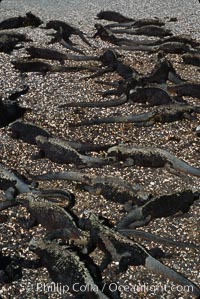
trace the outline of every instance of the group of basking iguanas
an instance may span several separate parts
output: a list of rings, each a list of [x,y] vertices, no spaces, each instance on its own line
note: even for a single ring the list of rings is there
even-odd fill
[[[30,214],[30,219],[26,223],[21,219],[20,224],[28,228],[40,223],[47,231],[45,238],[31,239],[29,249],[37,254],[38,259],[33,261],[17,257],[13,258],[0,254],[0,283],[6,283],[22,278],[22,268],[46,267],[53,281],[70,287],[68,291],[78,298],[121,298],[119,292],[111,292],[106,288],[102,290],[105,281],[102,278],[102,273],[112,261],[118,262],[117,274],[126,271],[128,267],[141,265],[153,272],[171,280],[177,284],[191,287],[194,298],[200,298],[200,288],[179,273],[162,263],[159,259],[168,257],[160,248],[148,249],[136,241],[138,238],[178,247],[200,250],[200,246],[193,243],[177,242],[135,229],[146,225],[156,218],[172,216],[180,212],[187,213],[194,202],[200,198],[200,190],[188,189],[180,192],[162,195],[156,197],[146,192],[137,184],[133,185],[123,179],[112,176],[95,176],[81,171],[50,172],[34,175],[28,172],[25,176],[1,163],[0,168],[0,189],[4,191],[5,200],[0,202],[0,211],[22,204]],[[141,103],[154,108],[150,111],[142,114],[121,115],[83,120],[78,123],[69,124],[70,128],[86,125],[96,125],[104,123],[132,123],[136,126],[151,126],[157,123],[173,122],[184,119],[192,120],[200,111],[200,107],[189,104],[184,97],[200,98],[200,83],[187,81],[181,78],[165,54],[170,53],[181,54],[184,63],[200,67],[200,42],[183,35],[174,36],[171,31],[164,27],[165,23],[157,19],[142,19],[136,20],[111,11],[102,11],[96,17],[113,22],[106,25],[96,24],[94,38],[98,37],[116,47],[105,51],[99,56],[88,56],[73,44],[70,37],[75,34],[89,47],[93,47],[82,31],[62,21],[52,20],[43,25],[43,21],[30,12],[25,15],[8,19],[0,23],[0,51],[9,54],[15,49],[23,47],[21,43],[30,41],[26,36],[18,33],[10,33],[9,29],[31,26],[54,30],[50,44],[58,43],[77,54],[62,53],[55,50],[31,46],[25,49],[30,56],[12,62],[14,68],[22,73],[31,72],[38,72],[44,75],[48,72],[76,72],[84,70],[92,73],[88,78],[96,78],[105,74],[115,72],[121,77],[121,81],[111,82],[98,80],[97,83],[107,85],[114,88],[103,93],[103,97],[115,95],[116,99],[97,102],[73,102],[60,105],[60,109],[71,107],[115,107],[126,103],[133,105]],[[73,164],[78,168],[101,167],[108,165],[119,167],[143,167],[164,168],[176,174],[200,177],[200,169],[190,165],[167,150],[156,147],[145,147],[132,144],[95,144],[59,138],[53,135],[45,129],[32,123],[21,119],[28,109],[20,106],[18,98],[29,91],[29,87],[25,85],[22,90],[14,92],[7,99],[0,99],[0,127],[8,127],[12,137],[38,147],[38,151],[32,159],[45,158],[60,164]],[[78,217],[72,209],[76,203],[75,195],[66,190],[56,189],[43,190],[39,188],[39,181],[67,180],[78,185],[79,190],[102,196],[107,200],[124,205],[126,215],[113,226],[108,220],[89,211],[85,211]],[[150,74],[144,75],[124,63],[116,50],[158,52],[157,63]],[[100,265],[96,265],[90,255],[97,248],[105,254]],[[117,34],[155,36],[153,40],[130,39],[118,37]],[[74,292],[73,285],[77,278],[81,285],[91,285],[85,292]],[[66,60],[83,61],[85,65],[65,66]],[[49,64],[46,60],[59,61],[60,65]],[[96,158],[88,153],[95,152],[100,155]],[[60,201],[67,201],[66,205],[60,205]],[[62,239],[62,244],[55,239]],[[197,127],[197,137],[200,131]]]

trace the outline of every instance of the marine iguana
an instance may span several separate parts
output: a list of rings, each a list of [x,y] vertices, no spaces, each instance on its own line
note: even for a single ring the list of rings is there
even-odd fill
[[[16,44],[23,42],[28,42],[33,40],[27,38],[25,34],[5,32],[0,32],[0,52],[3,52],[9,54],[15,49],[18,48],[18,49],[23,47]]]
[[[15,170],[10,169],[1,163],[0,164],[0,189],[4,191],[5,191],[5,195],[6,199],[11,201],[11,206],[15,204],[15,200],[14,200],[19,194],[26,193],[31,193],[42,197],[53,198],[63,198],[68,201],[68,208],[73,206],[74,204],[74,196],[71,192],[62,190],[53,189],[45,190],[41,189],[37,189],[38,185],[37,183],[33,181],[28,179],[24,176],[20,174]],[[2,203],[2,205],[0,205],[0,210],[1,210],[5,209],[7,205],[6,203]]]
[[[142,51],[152,53],[159,52],[157,51],[162,51],[167,54],[178,54],[191,53],[198,54],[200,50],[196,49],[196,50],[192,48],[190,44],[186,44],[182,42],[165,42],[159,45],[152,46],[150,45],[135,45],[130,39],[128,42],[123,40],[122,41],[118,41],[118,43],[117,45],[121,47],[117,48],[118,50],[133,51]]]
[[[130,202],[134,205],[142,205],[142,203],[147,201],[151,196],[152,195],[148,194],[142,190],[138,184],[137,185],[133,185],[124,180],[121,179],[117,177],[113,177],[109,176],[105,177],[98,176],[93,178],[89,178],[87,183],[82,183],[79,187],[80,189],[96,195],[102,195],[103,197],[109,201],[118,202],[116,203],[124,204],[128,202]]]
[[[90,42],[86,39],[83,32],[77,28],[74,27],[65,22],[58,20],[49,20],[51,21],[47,22],[46,26],[41,29],[53,29],[57,31],[62,33],[62,37],[66,43],[72,43],[69,38],[72,36],[70,35],[78,35],[82,40],[85,43],[89,46],[91,46]]]
[[[104,41],[106,41],[116,45],[120,45],[128,43],[130,44],[132,40],[124,38],[119,38],[114,35],[111,31],[104,26],[100,24],[95,24],[95,27],[97,31],[94,35],[93,38],[96,38],[98,36]]]
[[[184,63],[200,67],[200,54],[186,54],[182,55],[182,58]]]
[[[117,12],[113,11],[101,11],[97,14],[97,18],[99,19],[103,19],[109,21],[117,22],[120,23],[132,22],[136,21],[132,18],[127,17]]]
[[[157,61],[155,66],[150,74],[148,74],[145,76],[140,75],[139,82],[140,80],[143,82],[147,84],[148,83],[156,83],[160,84],[168,82],[166,81],[168,80],[176,84],[183,83],[185,80],[180,77],[177,73],[173,66],[173,65],[169,59],[167,59],[164,53],[165,52],[159,51],[157,57]]]
[[[11,61],[15,68],[21,72],[39,72],[44,74],[44,75],[48,72],[75,72],[84,70],[91,71],[93,71],[92,72],[97,70],[97,67],[83,66],[71,66],[51,65],[51,64],[41,61],[29,61],[22,59],[21,60],[13,61]]]
[[[94,36],[94,38],[98,36],[103,40],[119,46],[118,50],[139,51],[143,51],[151,53],[162,51],[166,53],[178,54],[189,53],[198,54],[200,53],[198,48],[194,49],[192,45],[196,45],[194,40],[194,44],[190,39],[187,44],[186,42],[185,44],[186,39],[184,37],[183,39],[179,38],[176,39],[175,36],[172,40],[164,39],[163,39],[161,43],[159,41],[158,43],[154,42],[144,41],[135,40],[133,40],[125,38],[119,38],[110,30],[104,26],[100,24],[95,24],[95,27],[97,31]]]
[[[37,136],[36,138],[36,142],[40,150],[39,154],[39,158],[45,157],[56,163],[65,164],[72,163],[78,165],[84,165],[88,167],[102,167],[100,166],[105,165],[109,162],[105,159],[98,158],[96,157],[92,157],[80,154],[72,146],[71,147],[67,141],[56,138],[49,138],[42,136]]]
[[[196,40],[191,38],[190,36],[182,34],[183,35],[169,36],[165,37],[154,40],[146,40],[148,39],[141,40],[141,38],[134,38],[134,41],[133,39],[132,44],[138,45],[142,45],[157,46],[165,43],[172,42],[177,42],[183,44],[187,44],[191,46],[193,48],[199,47],[200,43]],[[106,25],[105,27],[107,27]]]
[[[123,204],[130,200],[134,204],[141,204],[152,196],[144,192],[144,191],[139,184],[130,184],[129,182],[118,177],[110,176],[90,176],[90,174],[71,171],[66,171],[64,172],[51,172],[40,175],[33,175],[29,174],[31,178],[35,181],[43,181],[62,180],[66,180],[81,183],[78,187],[82,190],[87,191],[93,194],[102,195],[108,200],[116,202]]]
[[[166,91],[167,87],[166,88],[161,85],[153,84],[145,84],[144,88],[142,85],[135,83],[136,84],[134,87],[134,82],[132,82],[127,88],[126,95],[127,93],[127,102],[130,104],[141,103],[149,107],[155,106],[168,105],[174,105],[173,104],[178,106],[178,103],[187,104],[181,97],[171,96],[167,90]],[[130,87],[133,86],[133,88]]]
[[[110,298],[117,299],[121,298],[115,293],[115,295],[111,293],[109,297],[102,292],[102,283],[101,276],[98,272],[98,275],[96,269],[93,265],[91,270],[91,259],[88,263],[83,257],[83,259],[73,250],[69,247],[65,246],[61,246],[54,242],[50,242],[40,239],[32,239],[29,244],[30,250],[37,254],[40,259],[40,264],[42,267],[46,267],[52,280],[57,283],[69,287],[69,292],[75,295],[77,299],[108,299]],[[85,291],[81,290],[84,285]],[[67,294],[61,294],[64,296]]]
[[[153,39],[150,40],[146,39],[142,40],[141,38],[134,37],[133,41],[132,39],[130,44],[130,42],[126,41],[125,44],[130,45],[135,45],[157,46],[165,43],[172,42],[177,42],[183,44],[187,44],[191,46],[191,47],[195,49],[197,46],[197,51],[200,44],[200,42],[196,40],[191,38],[190,36],[182,34],[183,35],[178,35],[174,36],[174,35],[161,38],[153,40]],[[119,24],[113,24],[113,27],[122,27],[126,24],[121,24],[118,26]],[[104,27],[109,29],[110,27],[109,25],[105,25]]]
[[[165,24],[165,23],[157,18],[153,19],[140,19],[132,21],[125,22],[121,23],[110,23],[105,25],[105,27],[109,29],[114,28],[128,28],[126,29],[135,28],[140,28],[140,27],[153,25],[158,26],[164,26]]]
[[[17,119],[23,117],[26,112],[27,111],[31,109],[23,107],[22,107],[16,102],[11,102],[7,101],[3,102],[0,98],[0,126],[1,128],[6,126]]]
[[[16,91],[10,94],[6,99],[2,100],[2,98],[0,98],[0,127],[4,127],[8,125],[12,122],[19,118],[23,117],[26,111],[30,110],[29,108],[21,107],[16,100],[22,95],[26,94],[29,90],[29,86],[25,85],[24,85],[23,89],[18,91]]]
[[[22,278],[22,267],[17,263],[17,259],[14,258],[16,257],[7,256],[3,255],[0,251],[0,282],[1,284],[10,283],[17,280]]]
[[[133,241],[127,237],[121,234],[114,229],[110,228],[102,223],[97,216],[92,213],[88,212],[79,220],[79,224],[82,229],[89,230],[91,235],[90,240],[87,246],[88,253],[89,252],[93,251],[96,246],[105,253],[105,257],[100,266],[101,270],[105,269],[111,261],[115,261],[119,262],[119,272],[125,272],[130,264],[135,266],[140,265],[144,266],[152,272],[167,278],[180,285],[184,285],[191,286],[192,292],[195,296],[200,296],[200,290],[197,286],[177,272],[163,264],[151,255],[158,252],[152,249],[148,251],[141,245]]]
[[[69,191],[60,189],[41,189],[31,188],[30,186],[30,192],[27,194],[32,194],[33,196],[37,196],[43,198],[43,199],[47,199],[55,203],[55,202],[59,205],[65,207],[63,208],[71,209],[75,204],[75,198],[74,194]],[[0,211],[2,211],[14,206],[19,205],[19,202],[17,202],[14,197],[1,201],[0,202]],[[64,202],[60,203],[58,199],[61,198]],[[67,200],[67,204],[66,206],[65,202],[65,200]],[[22,191],[21,195],[23,193]]]
[[[85,55],[85,53],[81,50],[79,48],[75,47],[74,43],[69,39],[68,38],[68,37],[64,35],[62,27],[60,27],[60,29],[55,33],[54,33],[47,34],[54,37],[49,41],[48,45],[49,44],[51,44],[58,43],[64,47],[65,48],[69,50],[73,51],[82,55]]]
[[[113,11],[101,11],[97,14],[97,18],[100,19],[102,19],[110,21],[116,22],[118,23],[109,24],[104,27],[110,28],[117,27],[141,27],[147,25],[152,25],[163,26],[166,24],[157,18],[153,19],[141,19],[135,20],[135,19],[124,16],[121,14],[117,12]]]
[[[36,145],[36,138],[38,135],[46,137],[51,137],[52,135],[46,130],[45,129],[30,122],[26,122],[19,120],[17,120],[9,125],[9,130],[11,130],[12,134],[12,138],[16,139],[20,139],[25,142],[31,144]]]
[[[181,34],[179,35],[171,36],[158,39],[159,40],[151,41],[153,40],[149,41],[144,40],[144,44],[147,43],[149,43],[149,45],[159,45],[163,44],[167,42],[176,42],[184,44],[187,44],[194,48],[200,46],[200,42],[192,38],[191,37],[191,36],[183,34]],[[141,44],[143,43],[141,40]]]
[[[16,139],[20,139],[30,144],[36,145],[36,137],[39,136],[50,137],[54,137],[47,130],[30,122],[26,122],[19,120],[18,120],[9,125],[9,130],[11,130],[12,134],[12,138]],[[65,139],[62,140],[80,153],[83,154],[92,151],[97,152],[101,151],[106,150],[110,147],[116,145],[116,144],[110,145],[112,144],[105,144],[105,145],[89,143],[76,141]]]
[[[29,90],[29,86],[28,85],[24,85],[22,90],[19,90],[18,92],[18,90],[11,93],[6,100],[6,101],[10,101],[13,102],[17,100],[21,95],[25,95]]]
[[[81,56],[64,53],[51,49],[44,48],[40,48],[31,46],[32,47],[26,48],[26,50],[30,56],[29,58],[33,59],[37,58],[49,60],[57,60],[63,65],[65,61],[66,60],[85,61],[97,61],[100,59],[96,56],[87,56],[83,55]]]
[[[74,123],[70,123],[68,124],[72,127],[76,127],[86,125],[96,125],[106,123],[132,123],[136,126],[151,126],[155,124],[156,123],[161,123],[172,122],[184,119],[192,119],[191,113],[200,113],[200,107],[198,106],[172,104],[170,105],[166,105],[154,108],[152,111],[140,114],[133,114],[126,116],[116,115],[118,116],[111,116],[103,118],[96,118],[88,120],[84,120],[80,122],[75,124]]]
[[[168,91],[172,93],[176,93],[179,96],[187,96],[195,98],[200,98],[200,85],[199,83],[195,83],[185,82],[186,83],[181,83],[177,85],[172,86],[168,86]]]
[[[41,21],[39,17],[37,17],[33,14],[31,12],[27,12],[25,17],[21,17],[21,16],[9,18],[5,20],[0,23],[0,30],[11,29],[15,28],[31,26],[32,27],[36,27],[40,26],[43,22]]]
[[[156,168],[165,167],[172,171],[183,172],[183,173],[195,176],[200,177],[200,169],[190,165],[184,161],[178,158],[168,151],[164,149],[156,147],[147,147],[134,145],[124,145],[122,144],[117,146],[112,147],[107,151],[108,157],[112,157],[112,161],[123,161],[126,166],[130,166],[134,165],[136,166],[151,167]]]
[[[190,248],[200,250],[200,245],[195,244],[190,242],[191,243],[187,242],[175,241],[168,237],[161,237],[157,235],[147,232],[136,229],[131,229],[123,228],[121,229],[117,229],[120,233],[126,236],[130,237],[134,237],[134,239],[138,239],[137,238],[146,240],[148,243],[148,241],[152,242],[152,241],[157,243],[166,245],[171,247],[186,248]]]
[[[152,220],[158,218],[167,217],[172,216],[180,212],[185,213],[189,211],[190,207],[194,201],[200,198],[200,192],[194,192],[190,190],[185,190],[180,192],[155,197],[147,201],[146,203],[139,207],[135,207],[117,223],[116,227],[117,229],[130,228],[134,228],[146,225]]]
[[[125,34],[123,33],[130,35],[139,35],[154,36],[163,37],[167,36],[171,36],[172,34],[171,30],[166,29],[162,27],[155,25],[145,25],[138,28],[130,29],[112,29],[110,30],[114,33],[116,33]]]
[[[30,217],[28,222],[26,222],[26,226],[28,229],[36,225],[40,224],[48,230],[46,237],[51,239],[55,238],[72,239],[80,239],[82,235],[81,230],[77,226],[75,220],[76,216],[65,209],[54,203],[46,200],[35,194],[30,193],[19,197],[15,200],[19,203],[24,205],[29,213],[30,213]]]
[[[4,191],[5,191],[5,195],[6,199],[12,200],[13,199],[19,194],[22,193],[26,193],[31,191],[31,182],[28,181],[24,176],[20,175],[17,171],[9,169],[4,165],[1,162],[0,164],[0,189]]]

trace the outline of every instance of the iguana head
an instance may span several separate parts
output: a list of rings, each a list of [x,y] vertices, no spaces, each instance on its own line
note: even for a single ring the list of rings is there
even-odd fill
[[[89,210],[85,210],[81,215],[78,222],[79,226],[82,230],[91,230],[92,228],[96,228],[98,229],[100,225],[101,225],[104,220],[99,219],[99,216],[98,216],[91,211]]]

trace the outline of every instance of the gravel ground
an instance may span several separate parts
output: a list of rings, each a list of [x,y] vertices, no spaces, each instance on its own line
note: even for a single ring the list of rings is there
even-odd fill
[[[199,158],[200,146],[199,141],[192,129],[199,125],[199,118],[192,121],[185,120],[168,124],[160,124],[145,128],[136,128],[130,124],[103,125],[90,127],[70,128],[67,122],[74,122],[97,115],[102,116],[119,113],[125,115],[133,112],[137,113],[142,112],[145,108],[139,105],[132,106],[126,105],[119,107],[106,109],[98,108],[83,108],[76,111],[73,107],[63,111],[57,107],[65,102],[76,101],[102,101],[99,91],[104,89],[92,80],[79,80],[84,76],[89,75],[85,72],[77,74],[47,74],[46,76],[30,73],[24,78],[20,77],[19,73],[13,69],[10,62],[18,57],[26,56],[24,49],[20,49],[9,55],[0,53],[0,87],[1,95],[5,97],[15,89],[27,83],[31,88],[28,94],[21,97],[20,101],[24,107],[31,107],[32,111],[25,114],[25,120],[33,122],[46,128],[56,136],[99,143],[112,142],[128,142],[146,145],[159,146],[172,152],[192,165],[199,167]],[[93,1],[56,1],[56,6],[48,1],[35,0],[31,1],[19,0],[15,1],[3,0],[0,6],[0,21],[7,17],[22,15],[30,10],[37,15],[44,21],[55,18],[64,20],[77,26],[89,36],[93,33],[94,16],[102,9],[112,9],[136,18],[151,17],[155,16],[164,19],[167,25],[175,33],[186,33],[200,39],[199,20],[200,6],[198,1],[167,1],[161,5],[161,1],[126,1],[126,5],[121,1],[101,1],[101,5]],[[192,298],[191,295],[164,279],[150,273],[142,267],[130,267],[124,275],[115,275],[116,264],[112,264],[104,273],[105,280],[116,281],[122,286],[137,285],[138,289],[126,292],[122,290],[122,298],[142,298],[153,299]],[[84,170],[90,174],[113,175],[121,177],[132,183],[139,182],[147,192],[157,195],[172,192],[186,188],[200,188],[199,178],[191,177],[183,177],[175,176],[162,169],[154,169],[138,167],[121,169],[107,166],[101,169],[90,169]],[[44,173],[48,170],[53,171],[76,169],[73,165],[62,166],[46,160],[32,160],[31,155],[38,151],[36,147],[11,139],[8,128],[1,128],[0,135],[2,145],[1,156],[2,162],[26,175],[25,169],[34,174]],[[153,220],[148,226],[143,229],[161,236],[173,238],[175,240],[199,243],[200,220],[199,215],[200,201],[196,201],[188,213],[180,217],[171,217]],[[18,219],[23,215],[27,216],[25,209],[17,207],[5,212],[9,217],[6,223],[0,224],[0,237],[1,247],[6,254],[34,257],[28,250],[28,242],[32,236],[40,235],[45,231],[40,227],[32,229],[28,232],[21,228]],[[70,190],[75,194],[77,202],[74,211],[79,215],[83,209],[90,209],[107,217],[115,223],[123,215],[122,206],[108,201],[102,197],[89,194],[78,191],[75,185],[67,182],[40,183],[40,188],[61,188]],[[62,298],[57,292],[52,292],[47,295],[46,290],[36,291],[36,283],[51,283],[45,269],[38,270],[24,270],[22,279],[10,284],[2,285],[0,293],[3,299],[12,298]],[[164,251],[172,254],[171,258],[162,262],[172,267],[195,283],[199,285],[199,252],[191,249],[177,249],[156,244],[142,241],[141,243],[150,248],[159,245]],[[124,61],[135,68],[140,72],[145,74],[151,71],[156,61],[156,54],[130,53],[125,53]],[[183,65],[180,55],[168,55],[178,73],[185,79],[195,81],[200,81],[200,74],[196,67]],[[46,35],[46,30],[23,28],[16,31],[26,33],[33,41],[32,45],[48,47],[47,43],[49,39]],[[86,54],[99,54],[111,45],[98,40],[91,40],[93,45],[98,46],[98,50],[86,49]],[[200,104],[198,99],[186,98],[190,104]],[[108,80],[120,79],[115,75],[105,75]],[[166,22],[171,17],[177,17],[179,22]],[[52,47],[64,52],[63,48],[57,44]],[[74,39],[85,51],[85,45]],[[94,252],[94,258],[99,257],[99,252]]]

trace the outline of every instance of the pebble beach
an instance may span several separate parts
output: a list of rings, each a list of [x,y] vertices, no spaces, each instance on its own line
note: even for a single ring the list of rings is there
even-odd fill
[[[83,80],[89,74],[85,71],[77,73],[48,73],[44,76],[36,73],[29,73],[23,76],[13,68],[11,61],[21,58],[27,57],[26,49],[22,48],[13,51],[10,55],[0,52],[0,93],[2,98],[6,98],[12,91],[26,84],[30,87],[30,92],[20,97],[20,105],[32,109],[25,114],[24,120],[32,122],[45,128],[55,136],[72,140],[77,140],[102,144],[109,143],[127,143],[148,146],[157,146],[168,150],[181,159],[196,167],[200,167],[200,140],[195,134],[194,130],[200,123],[200,115],[191,121],[186,119],[180,121],[146,127],[136,127],[132,124],[103,124],[98,126],[70,128],[69,123],[75,123],[87,118],[100,117],[111,115],[127,115],[131,113],[142,113],[153,109],[139,105],[127,105],[111,108],[75,108],[59,109],[60,105],[70,102],[91,101],[103,101],[100,92],[105,91],[107,87],[95,83],[93,79]],[[159,1],[155,0],[148,1],[132,0],[107,1],[65,0],[52,1],[38,0],[3,0],[0,4],[0,22],[6,18],[22,15],[29,11],[41,18],[44,23],[52,19],[62,20],[82,30],[90,40],[93,48],[88,47],[77,37],[72,38],[87,55],[100,55],[104,50],[113,46],[99,39],[91,39],[95,32],[96,14],[102,10],[113,10],[135,19],[156,17],[166,22],[166,28],[172,30],[173,34],[186,34],[200,41],[200,3],[196,0]],[[124,274],[116,274],[116,265],[114,261],[103,273],[103,278],[121,287],[121,298],[127,299],[136,298],[156,299],[193,298],[190,292],[157,275],[150,273],[142,266],[130,267]],[[157,196],[192,188],[200,190],[200,183],[199,178],[190,176],[178,176],[160,168],[129,167],[121,168],[110,166],[99,168],[91,168],[78,170],[91,175],[110,175],[122,178],[131,183],[136,183],[141,185],[145,191]],[[32,174],[40,174],[50,171],[58,171],[77,170],[74,165],[61,165],[54,163],[47,159],[34,160],[30,158],[38,151],[37,147],[12,138],[8,127],[0,128],[1,162],[25,175],[27,171]],[[45,229],[40,226],[32,228],[28,231],[21,227],[18,220],[22,216],[28,217],[25,207],[17,206],[1,213],[8,215],[8,221],[0,224],[0,248],[3,253],[11,256],[17,254],[22,257],[36,259],[35,255],[29,251],[28,244],[31,237],[44,235]],[[140,229],[148,232],[177,241],[194,243],[199,245],[200,237],[200,219],[199,215],[200,201],[196,200],[187,214],[154,220]],[[23,269],[23,275],[22,279],[6,284],[0,284],[0,299],[29,299],[33,298],[48,299],[71,298],[70,294],[64,295],[54,290],[50,291],[36,286],[52,284],[46,268],[36,269]],[[75,184],[66,181],[40,182],[40,188],[58,188],[71,191],[75,195],[76,204],[73,210],[79,216],[84,209],[90,210],[109,218],[114,225],[124,214],[122,205],[109,201],[100,196],[80,191]],[[163,263],[179,272],[200,287],[200,274],[199,251],[191,248],[178,248],[141,240],[136,240],[148,248],[158,246],[173,257],[169,259],[162,259]],[[142,74],[150,73],[156,62],[157,55],[152,53],[121,51],[123,62],[133,67]],[[25,33],[32,41],[23,45],[26,47],[31,45],[50,48],[63,52],[68,51],[59,44],[49,45],[49,38],[47,30],[27,27],[15,30],[20,33]],[[183,79],[200,83],[199,67],[184,65],[180,54],[168,54],[167,57],[172,63],[177,72]],[[121,79],[117,74],[111,73],[104,76],[104,80],[115,81]],[[187,97],[187,101],[192,105],[199,105],[199,99]],[[92,256],[97,263],[101,253],[95,251]],[[77,62],[67,61],[66,66],[77,65]],[[176,17],[176,21],[169,20]],[[0,191],[3,200],[3,191]],[[90,61],[90,65],[96,64]],[[105,156],[105,152],[100,155]]]

